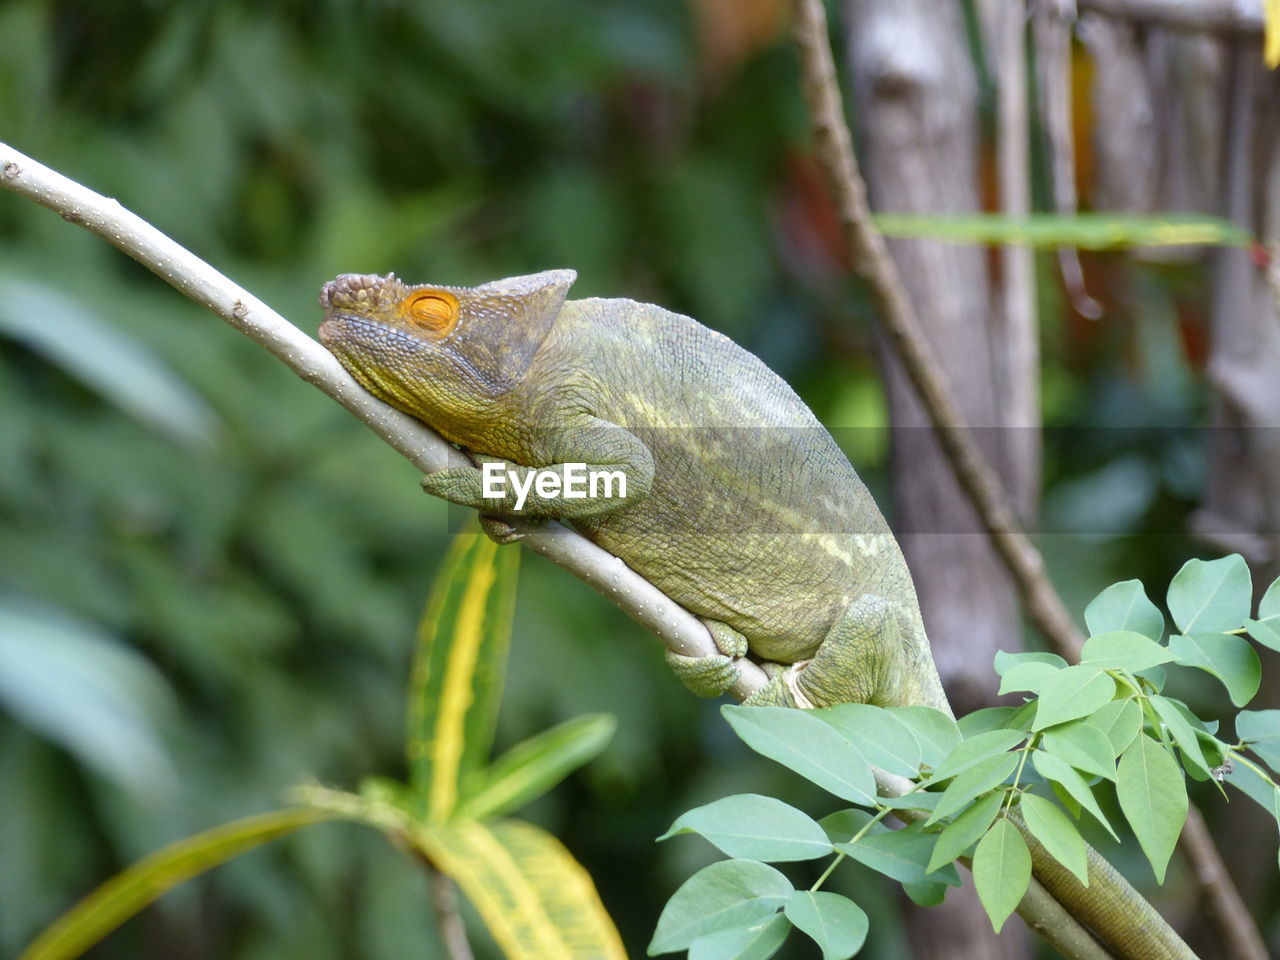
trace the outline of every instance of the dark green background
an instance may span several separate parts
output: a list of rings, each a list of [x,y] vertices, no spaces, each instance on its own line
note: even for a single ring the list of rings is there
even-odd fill
[[[0,4],[0,138],[129,206],[312,332],[318,322],[317,289],[337,272],[395,272],[409,280],[461,284],[553,267],[577,268],[576,296],[623,295],[685,311],[759,352],[835,427],[872,486],[883,491],[884,419],[865,305],[838,268],[829,212],[817,188],[791,53],[781,33],[713,65],[691,8],[680,2],[525,0],[282,3],[85,3],[6,0]],[[413,470],[362,426],[243,337],[101,242],[16,196],[0,193],[0,612],[103,634],[109,651],[77,662],[140,708],[120,721],[148,748],[90,764],[83,746],[99,713],[32,654],[42,681],[0,691],[0,950],[11,954],[77,897],[125,864],[186,833],[279,805],[284,788],[308,778],[347,787],[369,774],[401,775],[402,696],[415,621],[450,531],[443,505],[419,494]],[[633,953],[641,953],[665,897],[713,852],[699,839],[652,843],[681,810],[736,791],[794,791],[790,777],[739,746],[711,706],[691,698],[666,672],[657,643],[575,579],[527,555],[500,736],[504,745],[581,711],[615,712],[620,731],[605,755],[526,814],[557,833],[592,872]],[[1200,491],[1196,438],[1144,429],[1195,423],[1204,388],[1183,347],[1200,322],[1199,267],[1131,268],[1117,257],[1098,259],[1099,276],[1124,292],[1104,325],[1065,324],[1047,258],[1042,262],[1046,420],[1071,429],[1048,439],[1047,494],[1051,521],[1107,533],[1045,538],[1048,557],[1075,610],[1111,579],[1146,576],[1156,597],[1195,545],[1177,533]],[[237,862],[175,894],[112,937],[95,957],[432,957],[424,879],[379,836],[351,825],[324,825]],[[904,955],[888,891],[852,873],[849,887],[873,916],[871,957]],[[136,366],[125,366],[81,332],[105,330]],[[1210,715],[1225,703],[1210,686],[1189,692]],[[1170,903],[1185,901],[1185,878],[1174,868]],[[817,815],[835,808],[823,798],[801,797]]]

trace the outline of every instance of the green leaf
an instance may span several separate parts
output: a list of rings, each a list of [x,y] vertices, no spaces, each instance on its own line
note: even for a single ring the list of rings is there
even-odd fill
[[[1022,707],[1003,706],[995,707],[981,708],[958,719],[957,724],[963,736],[968,739],[980,733],[984,733],[999,729],[1014,729],[1008,722],[1021,711]]]
[[[0,276],[0,333],[22,343],[137,420],[189,448],[210,447],[219,427],[215,414],[202,397],[142,343],[104,320],[100,308],[82,301],[64,291],[9,276]]]
[[[812,711],[813,715],[826,722],[857,747],[867,762],[888,772],[912,778],[918,776],[921,759],[920,747],[910,728],[900,719],[886,709],[868,704],[854,704],[850,703]]]
[[[1174,214],[1139,216],[1096,213],[1080,213],[1072,215],[1042,214],[1014,217],[997,214],[962,214],[954,215],[895,213],[875,214],[875,224],[882,234],[893,237],[920,237],[954,243],[1020,245],[1044,248],[1071,247],[1094,250],[1157,246],[1198,245],[1220,245],[1246,247],[1251,241],[1251,236],[1229,220],[1199,214]]]
[[[753,794],[744,794],[724,798],[686,812],[677,819],[659,841],[684,833],[700,834],[730,857],[771,862],[809,860],[832,853],[832,846],[822,828],[806,814],[777,799]]]
[[[942,799],[926,822],[926,827],[945,817],[951,816],[969,804],[971,800],[1005,782],[1017,767],[1020,757],[1013,753],[1003,753],[979,761],[956,776],[944,792]]]
[[[1280,787],[1249,765],[1243,762],[1238,754],[1233,757],[1234,769],[1223,778],[1259,804],[1267,813],[1275,818],[1278,827],[1280,827]]]
[[[450,876],[473,905],[508,960],[540,960],[546,956],[566,960],[627,960],[622,942],[602,904],[589,875],[556,838],[537,826],[510,818],[490,825],[462,819],[439,825],[405,824],[409,839],[433,866]]]
[[[1039,661],[1031,661],[1010,666],[1002,676],[998,692],[1002,695],[1017,691],[1039,692],[1045,683],[1067,668]]]
[[[1243,624],[1253,639],[1259,643],[1273,650],[1280,651],[1280,617],[1274,617],[1265,621],[1246,619]]]
[[[776,913],[763,921],[716,931],[697,937],[689,947],[688,960],[765,960],[774,955],[786,940],[792,925],[782,913]]]
[[[520,550],[504,549],[479,532],[463,532],[455,537],[437,576],[419,628],[418,648],[411,674],[407,722],[407,757],[410,785],[417,799],[416,816],[441,823],[455,812],[463,782],[480,775],[489,758],[508,651]]]
[[[1030,793],[1024,793],[1019,804],[1028,830],[1041,842],[1051,855],[1076,876],[1085,887],[1089,886],[1086,846],[1078,830],[1066,815],[1050,801]]]
[[[1090,788],[1081,776],[1070,766],[1058,757],[1042,750],[1035,750],[1032,756],[1033,765],[1040,775],[1060,787],[1084,809],[1088,811],[1114,838],[1119,839],[1101,810]]]
[[[1236,735],[1273,770],[1280,771],[1280,710],[1276,709],[1254,711],[1242,710],[1235,719]]]
[[[1025,895],[1031,876],[1031,857],[1025,841],[1014,826],[1006,819],[1001,819],[980,840],[974,853],[972,870],[978,895],[997,933]]]
[[[930,882],[904,883],[902,887],[908,898],[918,905],[924,907],[932,907],[940,905],[944,901],[947,889],[947,884]]]
[[[1234,554],[1214,561],[1188,560],[1172,580],[1168,592],[1168,606],[1175,622],[1182,634],[1226,632],[1239,628],[1250,613],[1252,601],[1252,581],[1248,567],[1241,555]]]
[[[1238,636],[1223,634],[1174,635],[1170,641],[1170,649],[1177,662],[1185,666],[1197,667],[1218,678],[1226,688],[1234,706],[1241,707],[1248,703],[1257,692],[1261,678],[1261,665],[1256,651],[1247,641]]]
[[[994,821],[1005,798],[1005,791],[992,793],[980,799],[944,828],[939,835],[927,867],[928,871],[934,871],[958,858],[984,834]]]
[[[1273,813],[1273,799],[1278,788],[1274,782],[1242,760],[1237,753],[1232,756],[1233,768],[1231,772],[1225,774],[1224,780],[1259,804],[1269,813]]]
[[[1113,759],[1120,755],[1138,733],[1142,725],[1142,710],[1134,699],[1118,699],[1104,705],[1083,721],[1099,729],[1109,740]]]
[[[1147,681],[1151,688],[1156,692],[1161,692],[1165,688],[1167,675],[1165,666],[1156,666],[1140,672],[1134,675]]]
[[[838,797],[865,805],[874,805],[875,782],[867,762],[853,745],[828,724],[811,715],[810,711],[781,707],[748,707],[727,705],[721,709],[730,725],[742,740],[755,751],[785,766]]]
[[[1154,695],[1149,698],[1149,702],[1181,751],[1186,761],[1203,775],[1198,779],[1208,779],[1211,775],[1210,767],[1206,761],[1202,751],[1195,731],[1172,701],[1162,696]]]
[[[990,757],[1003,753],[1025,740],[1027,736],[1026,732],[1015,730],[997,730],[978,734],[955,747],[951,752],[937,767],[930,782],[939,783]]]
[[[572,772],[596,757],[608,743],[616,728],[616,718],[607,714],[588,714],[566,721],[516,745],[476,777],[466,781],[456,816],[479,820],[501,816],[517,810],[548,791]]]
[[[1071,815],[1075,819],[1079,819],[1083,811],[1083,807],[1075,797],[1060,784],[1049,780],[1048,784],[1052,792]]]
[[[1172,660],[1173,655],[1168,648],[1137,632],[1121,630],[1097,634],[1089,638],[1082,649],[1081,662],[1103,670],[1119,670],[1138,672]]]
[[[1276,578],[1268,588],[1259,604],[1258,614],[1259,620],[1268,620],[1274,618],[1280,618],[1280,578]]]
[[[1033,728],[1038,731],[1050,726],[1091,714],[1113,699],[1115,692],[1115,682],[1110,676],[1095,667],[1083,664],[1066,668],[1045,682],[1041,687],[1037,713]]]
[[[787,878],[773,867],[755,861],[734,859],[711,864],[694,874],[679,887],[664,907],[648,950],[650,956],[689,948],[695,939],[712,932],[748,926],[765,921],[784,906],[794,890]]]
[[[1197,739],[1205,760],[1211,769],[1221,766],[1226,761],[1230,747],[1226,744],[1212,735],[1200,730],[1196,730]]]
[[[1087,720],[1077,720],[1053,728],[1045,732],[1041,745],[1044,750],[1062,759],[1076,769],[1091,775],[1098,775],[1112,780],[1116,778],[1115,754],[1106,735]]]
[[[1147,596],[1141,581],[1134,579],[1116,583],[1106,588],[1089,603],[1085,611],[1085,619],[1089,632],[1094,635],[1118,631],[1132,631],[1158,642],[1164,633],[1164,618],[1162,613]]]
[[[868,915],[855,903],[842,895],[827,892],[797,891],[786,904],[785,915],[798,928],[810,936],[822,950],[823,960],[846,960],[856,954],[863,946],[869,927]]]
[[[1063,668],[1068,665],[1066,660],[1056,654],[1035,651],[1027,652],[1010,653],[999,649],[994,656],[994,668],[997,675],[1002,677],[1011,668],[1018,665],[1029,663],[1041,663]]]
[[[311,824],[338,818],[342,815],[332,811],[300,807],[272,812],[231,822],[176,842],[147,857],[108,880],[47,928],[22,956],[22,960],[70,960],[80,955],[145,907],[179,884],[260,845]]]
[[[872,814],[865,810],[854,808],[850,808],[834,812],[822,818],[817,822],[832,843],[847,841],[854,836],[872,820]]]
[[[836,848],[869,867],[902,883],[918,883],[928,881],[940,881],[956,887],[960,881],[954,867],[949,865],[935,871],[929,871],[928,867],[937,838],[921,832],[919,825],[915,824],[898,830],[881,829],[869,833],[856,842],[836,842]]]
[[[0,596],[0,702],[21,722],[69,751],[77,760],[136,796],[171,790],[178,779],[161,731],[174,724],[177,700],[163,675],[141,654],[99,628],[60,609],[13,597]]]
[[[1120,805],[1153,869],[1158,883],[1163,883],[1167,864],[1187,815],[1188,803],[1184,778],[1175,760],[1164,746],[1145,734],[1138,737],[1122,756],[1118,767],[1117,794]]]
[[[921,706],[887,707],[892,715],[906,724],[915,737],[920,748],[922,764],[934,767],[963,739],[954,719],[933,708]]]

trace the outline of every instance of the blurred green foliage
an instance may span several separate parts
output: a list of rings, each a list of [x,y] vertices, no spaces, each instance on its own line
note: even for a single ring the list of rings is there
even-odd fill
[[[461,284],[563,265],[580,271],[574,294],[634,296],[690,313],[762,354],[834,426],[863,427],[844,439],[878,493],[884,442],[864,307],[840,274],[806,154],[805,118],[785,37],[713,73],[706,66],[692,9],[680,0],[458,0],[298,3],[6,0],[0,4],[0,132],[9,143],[136,210],[310,330],[320,283],[340,272],[397,272],[409,279]],[[73,900],[123,865],[185,834],[276,806],[283,788],[306,778],[352,783],[373,772],[400,775],[400,701],[417,613],[449,533],[445,508],[419,494],[412,469],[338,408],[257,348],[104,244],[24,200],[0,193],[0,609],[63,637],[13,630],[0,669],[26,678],[19,697],[0,684],[0,952],[11,953]],[[582,712],[616,713],[620,731],[605,755],[529,811],[588,865],[631,948],[645,943],[667,894],[714,853],[652,846],[678,811],[732,792],[782,793],[787,775],[758,766],[715,714],[670,680],[655,642],[579,582],[531,557],[523,574],[499,746]],[[1115,319],[1082,331],[1062,309],[1051,274],[1043,275],[1047,417],[1075,429],[1047,451],[1050,513],[1069,526],[1103,503],[1128,505],[1101,536],[1046,538],[1050,560],[1077,609],[1105,582],[1134,575],[1160,584],[1192,550],[1182,537],[1140,541],[1130,534],[1177,531],[1198,494],[1197,451],[1146,427],[1193,417],[1201,401],[1186,361],[1178,320],[1203,310],[1194,268],[1136,271],[1101,258]],[[257,852],[170,896],[110,939],[95,956],[398,958],[430,941],[423,879],[375,838],[338,823]],[[114,764],[86,738],[115,701],[134,704],[116,719],[155,754]],[[896,957],[894,924],[877,920],[868,956]],[[863,894],[868,911],[892,912],[889,893]],[[1139,428],[1123,435],[1087,429],[1102,422]],[[58,658],[57,644],[93,652]]]

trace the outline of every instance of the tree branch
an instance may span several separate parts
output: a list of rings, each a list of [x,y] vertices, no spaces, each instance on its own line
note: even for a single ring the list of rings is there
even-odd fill
[[[1020,528],[998,477],[986,462],[957,411],[944,373],[932,352],[881,235],[874,228],[845,115],[829,39],[825,11],[820,0],[795,0],[795,38],[802,69],[804,93],[810,111],[818,159],[827,174],[856,275],[866,282],[879,308],[878,315],[926,410],[960,484],[968,494],[987,531],[1017,584],[1028,614],[1052,647],[1067,660],[1077,660],[1083,637],[1046,574],[1042,556]],[[1220,929],[1238,921],[1243,906],[1208,835],[1198,811],[1193,809],[1188,817],[1182,849],[1199,876],[1213,876],[1218,884],[1202,887]],[[1074,894],[1055,885],[1051,892],[1069,904]],[[1116,920],[1113,936],[1124,938],[1123,921]],[[1231,909],[1222,909],[1223,897],[1232,900]],[[1172,940],[1185,949],[1169,929]]]
[[[1231,33],[1259,33],[1264,28],[1263,0],[1076,0],[1079,9],[1117,18],[1178,29]]]
[[[0,186],[34,200],[106,240],[267,349],[300,377],[333,398],[426,474],[463,462],[460,453],[424,424],[379,401],[362,388],[328,350],[293,326],[274,310],[113,199],[102,196],[0,142]],[[693,658],[715,655],[717,651],[705,625],[614,556],[558,523],[520,525],[526,545],[586,582],[659,637],[673,651]],[[766,685],[769,679],[757,664],[741,659],[739,680],[731,692],[740,700]]]
[[[924,406],[957,477],[1014,578],[1032,620],[1056,650],[1069,658],[1076,657],[1084,639],[1061,599],[1047,579],[1041,555],[1018,526],[1001,483],[976,446],[955,405],[947,379],[928,342],[881,235],[873,227],[865,188],[852,147],[827,33],[825,13],[815,0],[795,0],[797,15],[795,33],[802,66],[804,88],[814,130],[817,158],[827,173],[856,274],[868,284],[886,332]]]
[[[451,877],[433,865],[418,851],[427,872],[430,886],[430,901],[440,939],[444,947],[448,960],[474,960],[463,922],[459,911],[456,885]]]

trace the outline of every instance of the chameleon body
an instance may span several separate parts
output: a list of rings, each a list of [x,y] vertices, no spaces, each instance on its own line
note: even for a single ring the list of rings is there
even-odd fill
[[[668,657],[681,680],[703,696],[724,692],[736,678],[734,658],[748,654],[771,669],[773,682],[747,702],[821,706],[841,702],[945,706],[906,562],[871,496],[833,439],[789,386],[751,353],[692,319],[653,305],[622,299],[565,300],[576,273],[563,269],[466,288],[403,284],[393,276],[343,275],[323,287],[321,340],[371,393],[430,425],[450,441],[528,481],[530,471],[565,473],[565,463],[626,473],[626,496],[549,497],[531,487],[519,512],[512,483],[500,499],[485,497],[481,467],[452,468],[423,478],[427,491],[480,511],[492,536],[512,531],[502,518],[560,518],[622,560],[707,623],[721,657]]]

